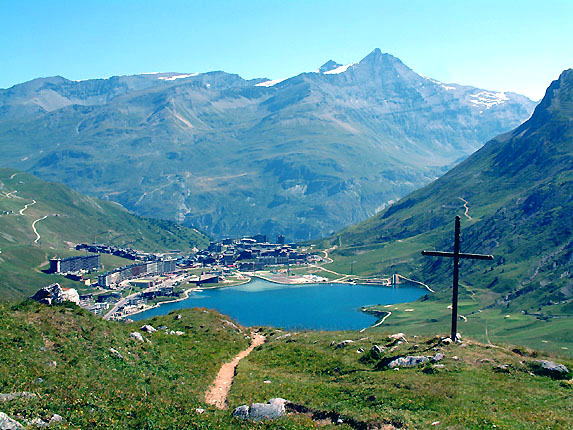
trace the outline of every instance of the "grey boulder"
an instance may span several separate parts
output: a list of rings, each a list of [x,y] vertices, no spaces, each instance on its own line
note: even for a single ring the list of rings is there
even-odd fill
[[[130,335],[130,337],[140,342],[144,342],[144,338],[142,336],[139,332],[131,332]]]
[[[352,340],[344,340],[340,342],[335,346],[335,349],[338,349],[343,348],[352,343],[354,343],[354,341]]]
[[[396,359],[389,362],[387,366],[391,368],[404,367],[412,367],[417,366],[426,362],[429,361],[429,358],[425,356],[407,356],[405,357],[400,357]]]
[[[0,411],[0,430],[13,430],[22,429],[24,428],[20,423],[15,420],[14,420],[4,413]]]
[[[153,326],[149,325],[143,325],[140,329],[145,332],[149,333],[153,333],[153,332],[157,331]]]
[[[238,418],[245,419],[245,420],[249,418],[249,406],[245,405],[238,406],[240,407],[235,408],[232,414],[233,416]]]
[[[286,410],[285,408],[286,400],[281,398],[273,398],[267,403],[253,403],[250,408],[246,405],[239,406],[233,411],[233,416],[244,419],[249,419],[255,421],[271,420],[279,418],[285,415]]]
[[[545,360],[537,360],[539,361],[530,362],[529,366],[535,374],[543,376],[548,376],[554,379],[567,379],[569,375],[569,369],[562,364],[551,361]]]
[[[382,355],[382,348],[378,345],[373,345],[370,351],[371,356],[375,358],[380,358]]]

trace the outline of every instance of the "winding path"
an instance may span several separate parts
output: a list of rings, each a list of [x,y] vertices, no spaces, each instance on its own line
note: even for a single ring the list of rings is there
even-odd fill
[[[216,377],[213,383],[207,391],[205,395],[205,399],[206,403],[214,406],[218,409],[225,409],[227,405],[226,401],[234,378],[236,368],[240,361],[241,360],[246,357],[258,346],[262,345],[266,339],[264,335],[252,333],[251,339],[252,339],[251,345],[247,349],[240,352],[231,362],[223,364]]]
[[[34,243],[38,243],[41,237],[39,233],[37,231],[35,226],[37,222],[38,222],[47,218],[49,216],[47,215],[35,220],[32,224],[32,228],[37,237],[36,238],[34,241]]]
[[[457,198],[463,202],[464,202],[464,206],[465,210],[464,215],[465,216],[470,220],[472,220],[472,218],[469,214],[469,210],[468,203],[469,205],[468,201],[467,201],[461,197],[459,197]]]
[[[37,203],[36,200],[32,200],[32,202],[27,204],[25,204],[24,208],[20,209],[19,213],[20,215],[24,215],[24,213],[23,213],[28,207],[33,205]]]

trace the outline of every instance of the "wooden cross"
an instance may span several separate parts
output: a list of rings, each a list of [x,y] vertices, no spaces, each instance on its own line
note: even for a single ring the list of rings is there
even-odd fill
[[[455,229],[454,252],[428,251],[422,251],[422,255],[427,256],[446,257],[453,258],[454,265],[453,270],[453,283],[452,306],[451,335],[451,339],[454,343],[456,340],[457,326],[458,291],[459,271],[459,260],[462,259],[489,260],[493,260],[495,256],[491,255],[460,253],[460,216],[455,216]]]

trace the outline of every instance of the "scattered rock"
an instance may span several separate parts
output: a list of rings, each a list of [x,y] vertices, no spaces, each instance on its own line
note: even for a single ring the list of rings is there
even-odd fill
[[[140,342],[144,342],[145,341],[142,335],[138,332],[131,332],[130,335],[130,337]]]
[[[157,331],[153,326],[149,325],[144,325],[139,329],[141,330],[148,333],[153,333]]]
[[[230,321],[224,319],[222,320],[221,320],[223,324],[227,325],[235,329],[240,331],[240,329],[237,325]]]
[[[48,427],[48,423],[39,418],[33,418],[28,424],[29,426],[33,426],[39,428],[43,428]]]
[[[74,289],[71,288],[67,289],[63,289],[58,283],[54,283],[37,291],[31,299],[39,302],[45,304],[50,305],[64,302],[65,301],[69,301],[79,305],[80,301],[78,292]]]
[[[456,342],[461,342],[462,338],[460,333],[456,333],[456,334],[455,338]]]
[[[269,380],[266,380],[262,382],[265,384],[270,384],[273,382]]]
[[[380,358],[382,354],[382,348],[378,345],[373,345],[370,351],[371,356],[375,358]]]
[[[15,420],[14,420],[4,413],[0,411],[0,429],[5,430],[13,430],[22,429],[24,428],[20,423]]]
[[[63,422],[63,417],[58,414],[53,414],[51,418],[50,419],[49,424],[58,423]]]
[[[335,346],[335,349],[338,349],[343,348],[352,343],[354,343],[354,341],[352,340],[344,340],[340,342]]]
[[[36,397],[37,395],[34,393],[23,391],[25,392],[18,392],[2,394],[0,392],[0,402],[14,400],[18,398],[31,399]]]
[[[277,340],[289,337],[291,336],[291,333],[286,333],[286,334],[276,337],[276,341]],[[332,344],[331,345],[332,347]]]
[[[388,363],[388,367],[392,368],[407,367],[411,367],[419,365],[429,361],[429,358],[425,356],[407,356],[405,357],[400,357]]]
[[[57,367],[57,362],[55,361],[49,361],[46,363],[48,367]]]
[[[360,354],[364,352],[364,349],[363,348],[359,348],[356,352]]]
[[[109,351],[112,357],[119,359],[124,359],[123,355],[117,350],[113,348],[111,348],[110,346]]]
[[[452,343],[452,342],[451,338],[447,337],[446,338],[442,338],[440,341],[441,344],[448,345]]]
[[[458,361],[459,359],[459,357],[455,356],[454,356],[451,358],[455,361]]]
[[[199,414],[202,414],[206,411],[202,408],[197,408],[196,407],[195,412]]]
[[[164,325],[162,325],[158,327],[158,330],[168,330],[168,327]]]
[[[232,414],[233,416],[238,418],[245,419],[245,420],[249,418],[249,407],[246,405],[242,405],[236,408],[235,408]]]
[[[480,363],[491,363],[492,361],[490,359],[486,358],[482,359],[480,359]]]
[[[406,338],[404,333],[397,333],[395,334],[389,335],[388,338],[394,340],[400,340],[404,342],[407,342]]]
[[[436,362],[442,360],[444,358],[444,354],[439,352],[433,356],[431,360],[434,362]]]
[[[506,364],[495,366],[493,370],[496,372],[501,373],[510,373],[510,370],[511,366]]]
[[[185,333],[182,331],[175,331],[175,335],[180,336],[184,335]]]
[[[435,421],[430,424],[433,426],[435,426],[440,424],[440,421]]]
[[[436,364],[432,366],[432,367],[436,369],[440,369],[445,368],[445,365],[443,364]]]
[[[567,379],[569,375],[569,369],[562,364],[546,360],[540,360],[536,361],[527,363],[531,369],[535,374],[543,376],[548,376],[554,379]]]
[[[40,384],[44,382],[43,378],[39,377],[35,380],[35,383]]]
[[[181,314],[177,314],[176,316],[175,314],[174,320],[180,320],[182,319],[182,315]]]

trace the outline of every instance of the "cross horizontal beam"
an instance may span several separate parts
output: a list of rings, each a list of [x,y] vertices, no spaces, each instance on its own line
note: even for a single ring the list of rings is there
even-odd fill
[[[451,252],[431,251],[422,251],[422,255],[427,256],[446,257],[464,259],[488,260],[493,260],[495,256],[491,255],[474,254],[466,253],[455,253]]]

